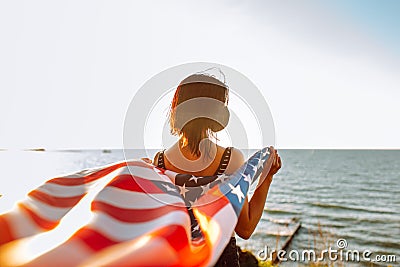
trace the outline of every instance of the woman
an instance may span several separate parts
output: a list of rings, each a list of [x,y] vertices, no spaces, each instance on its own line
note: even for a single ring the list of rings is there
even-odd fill
[[[204,177],[199,179],[201,184],[213,182],[219,174],[233,174],[245,161],[243,155],[240,150],[232,147],[223,148],[211,139],[217,140],[215,133],[224,129],[229,121],[229,112],[227,108],[229,96],[229,90],[226,84],[211,76],[200,74],[195,74],[187,77],[179,84],[171,104],[169,120],[171,133],[179,137],[178,142],[168,149],[157,153],[154,158],[154,165],[166,169],[180,173],[184,173]],[[273,175],[281,168],[281,161],[277,151],[271,147],[271,155],[269,160],[272,161],[272,166],[268,171],[261,173],[260,182],[250,202],[247,196],[235,229],[236,234],[242,238],[247,239],[251,236],[261,217]],[[233,232],[231,240],[218,261],[216,266],[239,266],[235,237]],[[188,210],[191,217],[192,227],[192,239],[197,238],[202,235],[190,206]],[[185,186],[188,181],[184,181],[180,186]]]

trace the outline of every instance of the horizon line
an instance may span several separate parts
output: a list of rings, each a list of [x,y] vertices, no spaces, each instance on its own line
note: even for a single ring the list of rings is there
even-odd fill
[[[278,150],[336,150],[400,150],[400,147],[285,147],[273,146]],[[0,148],[0,151],[34,151],[38,152],[43,151],[72,151],[93,150],[123,150],[126,148],[108,147],[104,147],[92,148],[94,147],[86,148],[53,148],[36,147],[32,148]],[[162,147],[153,147],[149,148],[131,148],[128,150],[154,150],[165,149]],[[257,150],[261,148],[244,148],[234,147],[241,150]]]

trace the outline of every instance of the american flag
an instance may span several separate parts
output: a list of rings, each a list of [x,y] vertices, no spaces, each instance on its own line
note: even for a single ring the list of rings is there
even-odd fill
[[[79,229],[67,240],[57,247],[30,262],[30,266],[208,266],[215,264],[228,242],[233,232],[246,195],[252,182],[258,178],[269,156],[268,147],[255,153],[243,166],[230,176],[218,176],[214,184],[200,185],[201,189],[196,191],[189,202],[203,234],[200,239],[192,239],[190,220],[186,205],[188,201],[186,195],[191,189],[176,185],[176,180],[181,179],[182,175],[155,167],[140,160],[130,160],[51,179],[27,194],[27,198],[17,204],[15,209],[0,216],[0,252],[7,243],[54,229],[60,221],[87,193],[95,182],[109,175],[113,176],[111,182],[102,189],[92,202],[91,207],[93,218],[88,224]],[[202,177],[187,177],[187,179],[196,181]],[[0,265],[5,262],[3,253]]]

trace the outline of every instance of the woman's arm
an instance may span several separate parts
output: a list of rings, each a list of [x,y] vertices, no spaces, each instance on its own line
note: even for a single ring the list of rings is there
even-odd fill
[[[256,227],[262,215],[264,208],[270,185],[272,181],[273,177],[281,167],[281,160],[276,150],[271,146],[270,152],[270,156],[264,166],[268,166],[268,164],[271,164],[271,168],[262,173],[260,178],[259,183],[250,201],[249,202],[247,197],[246,197],[244,205],[238,219],[238,222],[236,226],[235,231],[241,238],[246,239],[250,238]]]

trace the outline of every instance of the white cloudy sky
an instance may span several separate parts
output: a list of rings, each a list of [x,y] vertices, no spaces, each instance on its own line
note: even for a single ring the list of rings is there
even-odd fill
[[[77,148],[122,147],[123,120],[129,104],[136,91],[145,81],[164,69],[183,63],[199,61],[215,62],[232,67],[250,78],[260,89],[268,102],[274,118],[276,131],[276,143],[277,147],[388,148],[400,148],[399,104],[400,94],[400,28],[398,16],[400,5],[397,1],[314,1],[166,1],[77,1],[0,1],[0,148],[44,147],[49,148]]]

